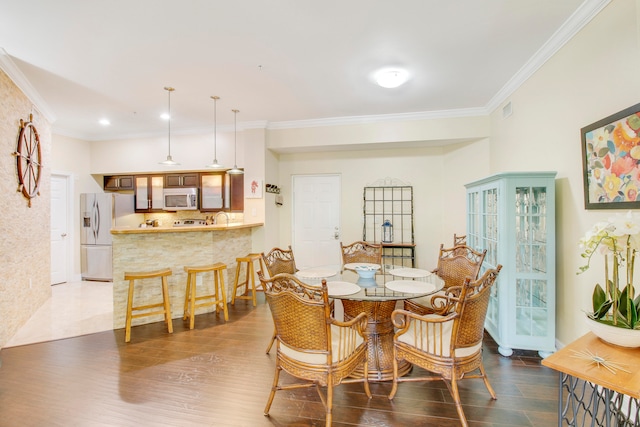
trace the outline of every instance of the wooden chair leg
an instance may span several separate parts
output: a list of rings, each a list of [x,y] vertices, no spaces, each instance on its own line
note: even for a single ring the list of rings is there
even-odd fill
[[[234,284],[231,302],[232,307],[235,303],[236,296],[237,290],[239,283],[240,270],[241,266],[237,263],[236,262],[236,267]]]
[[[225,321],[228,321],[228,311],[226,297],[225,285],[224,278],[222,270],[214,271],[214,285],[216,289],[215,296],[216,294],[216,300],[220,302],[216,306],[216,314],[218,310],[218,305],[222,304],[222,308]],[[218,288],[220,289],[220,297],[219,299]]]
[[[186,320],[187,318],[189,306],[190,297],[191,293],[191,274],[187,273],[187,282],[186,286],[184,303],[183,316],[183,320]]]
[[[130,342],[131,334],[132,312],[133,302],[134,280],[130,280],[129,282],[128,297],[126,317],[125,332],[125,342]]]
[[[275,325],[274,327],[274,331],[269,344],[266,350],[266,354],[269,354],[272,347],[276,339],[276,334]]]
[[[169,333],[173,333],[172,321],[171,314],[169,298],[168,285],[167,281],[166,276],[162,276],[162,281],[163,301],[165,312],[165,319],[167,323],[168,331]]]
[[[265,408],[264,413],[265,416],[269,414],[269,411],[277,390],[278,386],[279,376],[281,368],[278,364],[275,370],[274,378],[271,391]]]

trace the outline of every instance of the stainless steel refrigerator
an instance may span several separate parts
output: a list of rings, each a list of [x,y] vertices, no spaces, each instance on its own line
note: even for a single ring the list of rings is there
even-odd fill
[[[134,196],[129,194],[109,193],[84,193],[80,195],[81,219],[81,275],[83,280],[112,281],[112,236],[110,231],[112,227],[136,227],[143,222],[143,215],[134,213]]]

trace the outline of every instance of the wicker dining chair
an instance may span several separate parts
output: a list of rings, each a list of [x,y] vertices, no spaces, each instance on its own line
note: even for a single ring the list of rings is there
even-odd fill
[[[449,288],[444,295],[437,297],[446,300],[442,305],[451,307],[449,313],[443,316],[435,314],[422,316],[406,310],[395,310],[392,314],[393,325],[399,329],[394,336],[393,346],[394,356],[393,360],[394,372],[392,389],[388,398],[392,400],[397,391],[399,382],[412,381],[426,381],[443,380],[452,396],[462,426],[468,426],[459,395],[458,381],[462,379],[482,378],[491,398],[495,400],[498,398],[489,382],[482,362],[482,344],[484,333],[484,324],[489,302],[490,290],[503,266],[499,265],[494,269],[487,269],[480,279],[474,281],[467,277],[462,285]],[[405,360],[435,374],[417,377],[398,377],[398,364],[399,360]]]
[[[380,265],[382,268],[382,245],[361,241],[357,241],[345,246],[340,242],[343,265],[350,263],[370,263]]]
[[[486,249],[481,252],[477,251],[472,248],[465,245],[454,246],[453,248],[445,248],[441,243],[438,259],[438,263],[436,269],[432,271],[444,280],[444,285],[443,290],[431,296],[423,297],[404,301],[404,309],[419,314],[429,314],[434,313],[435,306],[432,301],[442,294],[447,288],[454,286],[461,286],[466,278],[473,280],[477,279],[478,275],[486,254]],[[438,307],[437,312],[442,313],[442,307]]]
[[[326,426],[332,426],[333,387],[342,383],[363,382],[367,397],[372,398],[368,383],[367,342],[363,335],[367,325],[366,313],[361,313],[346,323],[332,318],[327,289],[326,280],[322,280],[321,286],[314,286],[303,283],[293,275],[285,273],[279,274],[266,280],[260,272],[260,277],[276,328],[276,357],[275,376],[264,414],[268,416],[276,391],[315,386],[325,407],[326,417]],[[280,384],[279,377],[281,369],[304,382]],[[348,378],[359,368],[363,368],[363,378]],[[321,391],[321,387],[326,387],[326,398]]]
[[[282,273],[286,273],[293,274],[299,270],[296,267],[294,255],[291,246],[288,246],[288,250],[275,247],[276,248],[271,249],[265,256],[264,251],[261,255],[262,261],[265,266],[270,277]]]
[[[264,251],[261,255],[262,261],[268,273],[269,277],[272,277],[278,274],[282,273],[295,274],[298,270],[296,267],[293,251],[289,244],[288,250],[282,249],[276,247],[272,249],[265,256]],[[276,333],[274,328],[274,333],[270,341],[266,350],[267,355],[269,353],[276,339]]]

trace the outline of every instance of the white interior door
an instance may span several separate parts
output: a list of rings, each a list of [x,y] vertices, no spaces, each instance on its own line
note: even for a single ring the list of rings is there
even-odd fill
[[[340,175],[295,175],[293,179],[293,216],[293,232],[292,247],[295,253],[296,265],[299,269],[321,266],[341,266],[340,245],[340,211],[341,179]]]
[[[68,282],[70,251],[69,203],[69,192],[70,176],[52,174],[51,179],[51,234],[50,238],[51,242],[51,285]]]

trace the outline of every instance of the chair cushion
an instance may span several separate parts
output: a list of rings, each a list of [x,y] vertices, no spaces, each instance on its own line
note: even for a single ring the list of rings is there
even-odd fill
[[[315,353],[309,353],[295,350],[281,342],[280,347],[281,352],[288,357],[295,360],[306,363],[320,365],[325,365],[327,361],[327,358],[325,354]],[[339,326],[335,325],[331,325],[332,333],[332,364],[340,361],[339,356],[340,337]],[[358,334],[356,334],[355,341],[355,347],[357,348],[365,340]]]
[[[450,346],[453,323],[454,321],[450,320],[442,324],[442,350],[436,347],[436,343],[439,347],[439,340],[433,333],[433,328],[429,328],[430,333],[427,339],[422,341],[421,346],[416,345],[415,334],[415,326],[419,321],[412,319],[407,332],[396,339],[411,346],[419,348],[423,351],[445,357],[450,357]],[[455,353],[455,357],[465,357],[476,353],[482,348],[482,342],[474,346],[465,348],[456,349]],[[438,315],[433,314],[424,316],[426,318],[442,318]]]

